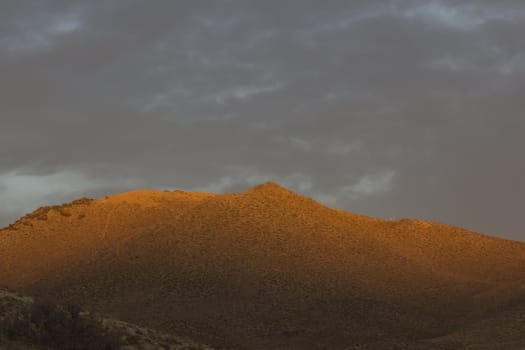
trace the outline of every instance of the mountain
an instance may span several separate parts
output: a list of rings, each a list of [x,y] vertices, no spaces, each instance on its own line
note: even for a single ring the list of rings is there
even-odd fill
[[[106,315],[169,333],[177,333],[216,347],[235,349],[385,349],[459,349],[465,347],[484,349],[524,341],[523,333],[502,332],[503,336],[479,341],[480,331],[504,320],[502,328],[525,330],[525,288],[525,244],[478,234],[456,227],[410,219],[382,220],[329,208],[270,181],[239,194],[192,193],[180,191],[135,191],[95,200],[81,199],[65,205],[41,208],[0,231],[0,283],[32,295],[51,297],[78,304]]]

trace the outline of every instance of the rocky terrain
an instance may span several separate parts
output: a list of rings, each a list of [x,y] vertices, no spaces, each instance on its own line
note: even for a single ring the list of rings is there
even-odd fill
[[[143,350],[154,349],[177,350],[214,350],[204,344],[198,344],[188,339],[156,331],[118,320],[106,318],[91,314],[74,305],[63,305],[47,300],[40,300],[25,296],[4,288],[0,288],[0,349],[26,350],[33,349],[110,350]]]

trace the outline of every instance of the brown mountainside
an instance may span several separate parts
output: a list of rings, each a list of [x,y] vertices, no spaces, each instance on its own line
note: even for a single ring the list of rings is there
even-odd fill
[[[481,235],[446,225],[406,219],[397,221],[382,220],[331,209],[270,182],[239,194],[216,194],[158,191],[137,191],[95,200],[80,200],[61,206],[40,209],[0,232],[0,283],[34,294],[50,295],[85,305],[106,314],[167,332],[177,332],[209,344],[237,349],[304,349],[393,348],[396,343],[402,348],[429,349],[456,348],[473,340],[468,327],[476,322],[504,317],[518,319],[525,296],[525,244]]]

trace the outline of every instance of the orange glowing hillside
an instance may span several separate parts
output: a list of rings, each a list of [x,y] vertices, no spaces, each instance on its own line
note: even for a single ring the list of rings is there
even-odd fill
[[[37,294],[56,296],[126,320],[165,331],[176,331],[212,345],[237,349],[358,349],[381,349],[410,343],[416,349],[446,349],[449,344],[470,344],[468,327],[480,320],[491,322],[512,307],[515,313],[525,304],[525,244],[481,235],[446,225],[406,219],[397,221],[376,219],[325,207],[308,198],[269,182],[239,194],[217,194],[158,191],[134,191],[97,200],[80,200],[61,206],[41,208],[0,232],[0,284]]]

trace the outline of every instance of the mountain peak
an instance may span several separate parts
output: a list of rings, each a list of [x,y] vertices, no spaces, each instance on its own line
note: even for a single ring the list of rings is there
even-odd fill
[[[245,192],[248,193],[255,193],[276,194],[280,193],[285,194],[294,194],[294,192],[284,187],[273,181],[268,181],[266,182],[258,185]]]

